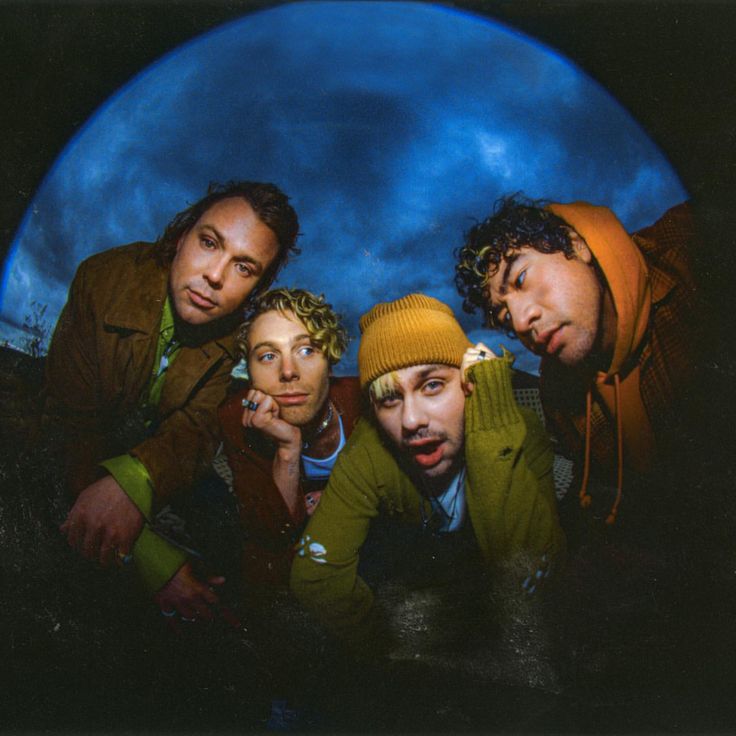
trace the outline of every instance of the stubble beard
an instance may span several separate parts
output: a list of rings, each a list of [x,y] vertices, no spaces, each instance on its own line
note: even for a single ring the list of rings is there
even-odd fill
[[[311,401],[304,406],[280,407],[280,417],[285,421],[292,425],[301,429],[303,433],[311,429],[315,426],[323,419],[329,398],[329,378],[323,387],[318,404],[316,409],[313,409]]]
[[[414,460],[410,449],[402,445],[401,450],[406,456],[417,484],[426,494],[435,495],[444,491],[457,473],[464,462],[464,443],[462,439],[455,455],[451,458],[449,464],[445,464],[448,458],[444,457],[440,463],[433,467],[424,469],[418,466]],[[446,432],[436,433],[419,433],[412,435],[413,439],[428,437],[435,438],[440,442],[447,443],[451,436]]]
[[[603,369],[606,358],[602,345],[605,332],[605,305],[606,289],[601,282],[602,277],[595,268],[591,265],[594,271],[599,290],[597,304],[597,315],[593,327],[582,326],[572,327],[580,332],[572,352],[566,357],[561,354],[554,358],[561,366],[583,373],[594,372]]]
[[[310,425],[315,423],[316,418],[321,414],[320,409],[314,411],[309,405],[301,405],[303,406],[280,407],[280,418],[290,424],[303,430]]]
[[[426,495],[434,496],[440,494],[446,490],[452,480],[457,474],[461,467],[463,462],[463,453],[461,449],[445,469],[441,469],[442,463],[435,467],[424,470],[414,467],[419,480],[418,484],[424,491]]]
[[[231,313],[214,319],[196,323],[189,322],[179,315],[176,300],[171,292],[171,285],[169,285],[168,294],[174,321],[176,338],[185,346],[198,346],[215,339],[226,337],[234,331],[242,320],[242,305]]]

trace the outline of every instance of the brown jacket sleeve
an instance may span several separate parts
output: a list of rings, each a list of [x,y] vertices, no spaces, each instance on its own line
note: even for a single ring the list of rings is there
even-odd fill
[[[45,382],[42,396],[44,431],[57,438],[66,461],[66,473],[70,489],[75,496],[100,475],[96,467],[98,462],[113,451],[104,432],[104,416],[98,400],[100,392],[95,335],[95,317],[87,290],[87,268],[84,262],[77,272],[71,285],[67,302],[62,311],[53,334],[45,364]]]

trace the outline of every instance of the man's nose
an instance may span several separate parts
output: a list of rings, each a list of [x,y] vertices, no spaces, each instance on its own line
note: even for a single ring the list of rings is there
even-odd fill
[[[541,310],[535,301],[526,297],[516,296],[508,305],[510,315],[513,329],[519,336],[528,334],[539,319],[541,315]]]
[[[410,434],[428,425],[428,418],[426,412],[423,407],[421,400],[412,396],[405,396],[402,405],[402,428],[405,433]]]
[[[297,364],[291,355],[287,353],[283,357],[281,363],[281,380],[289,382],[299,378]]]
[[[204,271],[204,276],[208,283],[214,288],[220,288],[223,283],[225,275],[225,271],[227,264],[227,259],[218,255],[215,255],[208,260]]]

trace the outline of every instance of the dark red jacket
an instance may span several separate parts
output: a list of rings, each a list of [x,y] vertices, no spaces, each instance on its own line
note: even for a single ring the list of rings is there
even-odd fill
[[[233,476],[233,488],[237,498],[241,522],[245,533],[242,556],[242,571],[246,581],[253,584],[288,585],[293,544],[306,521],[305,504],[298,504],[298,517],[292,517],[272,477],[274,448],[259,432],[242,427],[241,419],[243,410],[241,402],[250,389],[244,388],[226,399],[219,408],[219,417],[222,429],[224,448]],[[331,378],[329,396],[342,418],[345,435],[349,437],[360,414],[360,387],[357,377]],[[299,494],[324,488],[326,481],[307,481],[302,477]]]

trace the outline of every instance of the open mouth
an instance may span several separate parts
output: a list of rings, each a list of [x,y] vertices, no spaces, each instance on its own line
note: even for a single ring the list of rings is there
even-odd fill
[[[445,441],[443,440],[431,439],[433,440],[425,440],[414,443],[409,443],[408,448],[415,463],[423,467],[432,467],[438,464],[443,457]]]

